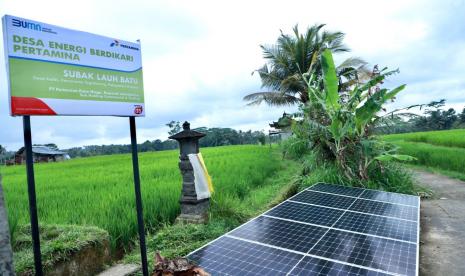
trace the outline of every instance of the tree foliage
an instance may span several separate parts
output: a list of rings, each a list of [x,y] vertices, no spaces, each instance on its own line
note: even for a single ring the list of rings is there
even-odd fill
[[[332,32],[324,30],[324,24],[318,24],[310,27],[303,33],[300,32],[297,25],[293,29],[292,35],[281,33],[275,45],[261,45],[264,57],[267,62],[265,65],[256,71],[259,75],[262,83],[262,87],[270,91],[253,93],[244,97],[244,100],[249,102],[249,105],[259,104],[263,102],[273,106],[292,105],[300,103],[305,103],[310,100],[308,95],[305,81],[301,74],[311,71],[315,74],[321,76],[322,72],[322,66],[320,56],[322,52],[328,49],[335,53],[349,52],[349,48],[343,43],[344,33],[340,32]],[[350,86],[358,82],[360,78],[365,78],[368,72],[365,67],[367,63],[359,58],[352,57],[344,61],[336,68],[335,72],[339,82],[338,88],[342,91],[346,90]]]
[[[388,134],[426,131],[445,130],[457,128],[465,128],[465,107],[461,113],[457,113],[452,107],[446,110],[441,109],[445,104],[445,100],[443,99],[438,101],[434,101],[427,104],[416,105],[404,108],[408,110],[419,107],[423,110],[423,114],[419,114],[411,112],[392,112],[386,116],[382,123],[377,126],[375,132],[382,134]],[[399,109],[398,111],[403,111],[404,109]]]
[[[166,126],[168,126],[170,130],[169,129],[168,133],[170,136],[175,134],[181,131],[180,121],[173,121],[173,120],[166,124]]]

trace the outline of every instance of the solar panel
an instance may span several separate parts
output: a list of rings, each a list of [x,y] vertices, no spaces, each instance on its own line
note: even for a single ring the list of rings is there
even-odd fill
[[[343,210],[330,209],[320,206],[307,205],[295,202],[284,201],[284,203],[269,211],[264,214],[266,215],[281,218],[295,220],[295,221],[309,223],[326,226],[330,226],[336,222],[337,220],[344,212]]]
[[[302,257],[301,255],[287,251],[243,241],[225,236],[191,254],[187,257],[213,275],[284,275],[294,267],[299,262]]]
[[[308,191],[304,191],[298,194],[289,200],[300,202],[318,205],[326,207],[333,207],[342,209],[346,209],[357,199],[352,197],[345,197],[336,195],[328,194],[324,194],[316,192]]]
[[[416,207],[418,207],[418,202],[417,198],[407,195],[398,194],[394,193],[383,192],[371,190],[365,190],[365,191],[361,196],[361,198],[374,200],[386,202],[391,203],[402,204],[411,206]]]
[[[321,227],[302,224],[295,222],[291,222],[262,216],[240,227],[229,234],[230,236],[242,238],[276,246],[306,253],[325,233],[327,229]]]
[[[396,218],[409,220],[413,221],[417,221],[418,217],[418,208],[410,206],[401,205],[383,202],[371,201],[361,199],[357,199],[353,205],[347,210],[351,211],[355,211],[369,214],[373,214]]]
[[[419,205],[419,197],[328,184],[318,183],[212,242],[186,256],[213,275],[418,275]]]
[[[416,259],[416,244],[402,242],[359,234],[347,232],[331,229],[316,245],[309,253],[314,255],[355,264],[367,267],[381,269],[387,272],[396,273],[406,275],[411,275],[415,273]]]
[[[334,228],[367,234],[412,242],[416,242],[417,238],[417,223],[415,222],[391,218],[351,212],[346,212],[338,221],[335,225]]]

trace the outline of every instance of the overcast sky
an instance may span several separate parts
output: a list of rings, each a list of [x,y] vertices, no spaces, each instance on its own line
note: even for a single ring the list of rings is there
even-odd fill
[[[406,82],[407,88],[398,98],[396,105],[401,106],[445,98],[450,106],[460,110],[465,106],[465,0],[417,1],[402,0],[376,1],[249,1],[71,1],[34,1],[0,0],[0,15],[8,14],[130,41],[141,40],[147,117],[137,119],[139,142],[167,137],[166,123],[172,120],[190,121],[193,127],[229,127],[245,130],[266,130],[269,122],[276,119],[285,111],[292,112],[294,108],[247,107],[241,98],[248,93],[260,91],[260,78],[250,73],[264,64],[259,44],[273,44],[281,31],[289,32],[296,23],[303,29],[316,23],[326,23],[328,30],[338,30],[346,33],[345,43],[353,50],[348,56],[359,56],[373,64],[400,69],[400,74],[387,81],[385,85],[391,88]],[[93,144],[130,143],[128,118],[98,117],[32,117],[33,143],[56,143],[62,148]],[[22,145],[22,119],[9,116],[4,56],[0,54],[0,144],[6,146],[8,150],[15,150]],[[347,56],[337,56],[338,61]],[[3,40],[0,49],[3,54]]]

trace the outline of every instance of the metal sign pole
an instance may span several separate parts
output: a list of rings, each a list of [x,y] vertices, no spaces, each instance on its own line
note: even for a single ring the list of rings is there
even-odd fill
[[[34,258],[35,272],[37,276],[42,276],[43,272],[41,258],[40,239],[39,234],[39,230],[36,201],[35,182],[33,162],[31,131],[30,116],[23,116],[23,123],[24,139],[26,159],[27,179],[28,185],[29,207],[32,237]]]
[[[144,225],[142,204],[139,169],[137,147],[136,130],[135,117],[129,117],[130,125],[131,144],[132,152],[133,169],[134,177],[135,193],[136,201],[137,215],[139,238],[141,255],[142,267],[142,271],[144,276],[149,276],[148,270],[146,246]]]

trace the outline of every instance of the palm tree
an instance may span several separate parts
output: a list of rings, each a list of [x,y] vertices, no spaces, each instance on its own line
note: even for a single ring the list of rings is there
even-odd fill
[[[244,100],[249,102],[248,105],[257,105],[263,102],[273,106],[292,105],[299,103],[305,103],[309,101],[306,85],[302,78],[302,74],[315,69],[321,76],[321,69],[319,56],[325,49],[329,49],[334,53],[348,52],[349,50],[343,43],[344,33],[340,32],[330,32],[322,29],[325,25],[322,24],[309,27],[304,34],[299,33],[297,24],[293,29],[293,36],[281,33],[275,45],[261,45],[264,57],[268,61],[263,67],[257,70],[262,82],[262,88],[267,88],[271,91],[253,93],[244,97]],[[341,90],[346,89],[356,82],[359,76],[359,72],[364,72],[367,63],[358,58],[349,58],[340,65],[337,69]]]

